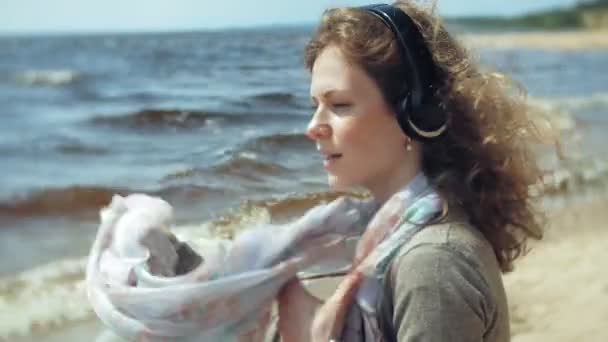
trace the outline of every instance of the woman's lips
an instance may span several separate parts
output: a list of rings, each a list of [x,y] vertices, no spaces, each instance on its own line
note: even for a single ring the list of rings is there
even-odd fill
[[[323,164],[325,168],[328,168],[334,165],[342,156],[342,154],[332,154],[330,155],[326,155],[323,161]]]
[[[337,153],[336,154],[332,154],[328,155],[325,156],[325,160],[336,159],[342,156],[341,154]]]

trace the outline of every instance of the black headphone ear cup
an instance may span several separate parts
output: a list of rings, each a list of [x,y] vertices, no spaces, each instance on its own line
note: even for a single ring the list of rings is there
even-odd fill
[[[447,127],[448,121],[448,116],[446,111],[438,106],[433,104],[427,104],[409,112],[407,123],[410,132],[413,132],[415,137],[420,140],[426,140],[436,138],[444,132]]]
[[[403,132],[407,134],[409,137],[414,138],[413,132],[409,124],[409,105],[408,96],[397,102],[396,110],[397,120],[399,125]]]
[[[400,127],[405,134],[414,140],[423,141],[431,140],[438,137],[443,134],[447,127],[448,123],[448,115],[446,111],[438,106],[433,104],[427,104],[416,108],[412,108],[406,97],[405,99],[399,102],[397,106],[397,120]]]
[[[405,96],[401,101],[400,100],[398,106],[398,110],[402,116],[407,117],[409,114],[410,110],[409,106],[410,107],[409,97]]]

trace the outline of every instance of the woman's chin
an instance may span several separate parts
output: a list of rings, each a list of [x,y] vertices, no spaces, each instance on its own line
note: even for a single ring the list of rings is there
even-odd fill
[[[329,188],[333,191],[346,191],[353,185],[346,181],[342,178],[331,174],[328,174],[328,184]]]

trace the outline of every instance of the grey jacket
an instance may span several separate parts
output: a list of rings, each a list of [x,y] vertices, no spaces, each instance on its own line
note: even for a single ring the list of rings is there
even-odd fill
[[[424,228],[403,246],[393,261],[384,279],[384,293],[377,319],[378,332],[374,332],[368,320],[361,318],[362,313],[354,304],[349,312],[347,326],[342,336],[342,341],[433,342],[449,341],[454,342],[510,342],[510,332],[508,306],[499,266],[491,246],[479,231],[468,224],[451,222],[433,225]]]

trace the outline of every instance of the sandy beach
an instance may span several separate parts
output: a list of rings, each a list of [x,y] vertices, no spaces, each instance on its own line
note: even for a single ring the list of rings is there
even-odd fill
[[[608,255],[606,244],[608,233],[606,226],[608,222],[608,201],[598,201],[576,206],[560,212],[551,213],[550,223],[543,241],[534,245],[530,253],[521,259],[516,265],[515,271],[505,276],[505,283],[510,302],[513,341],[518,342],[541,341],[578,341],[593,342],[608,341],[608,331],[604,328],[608,318],[608,274],[606,270]]]

